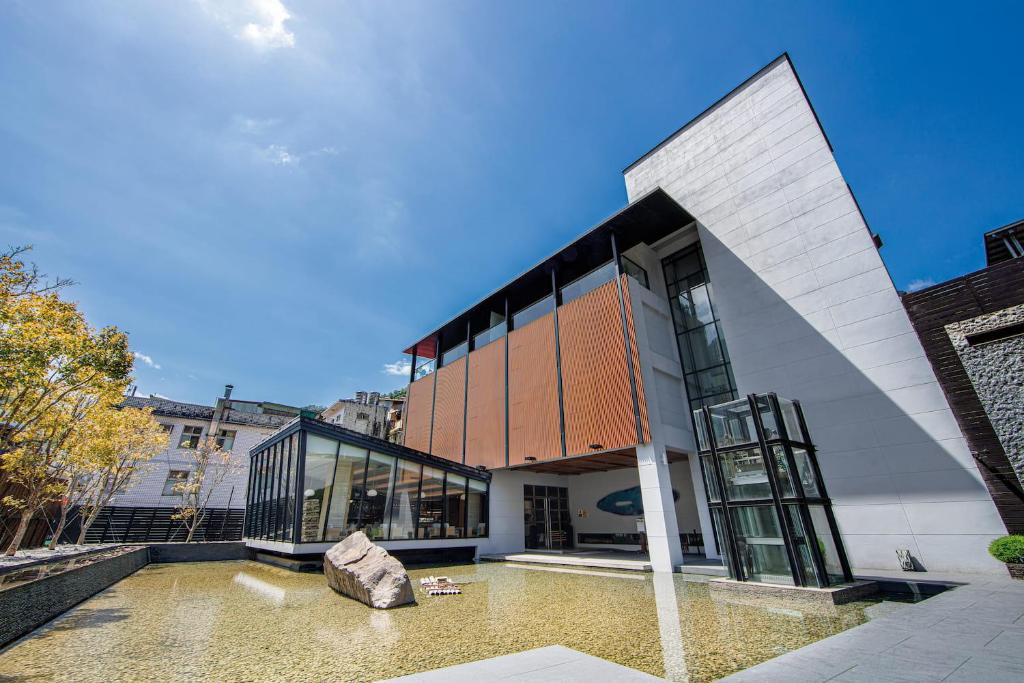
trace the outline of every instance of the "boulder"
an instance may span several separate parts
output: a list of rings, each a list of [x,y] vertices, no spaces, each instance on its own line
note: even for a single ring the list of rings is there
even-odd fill
[[[372,543],[362,531],[350,535],[326,552],[324,559],[324,572],[329,586],[337,592],[375,608],[385,609],[416,602],[412,584],[402,563],[391,555],[383,548]]]

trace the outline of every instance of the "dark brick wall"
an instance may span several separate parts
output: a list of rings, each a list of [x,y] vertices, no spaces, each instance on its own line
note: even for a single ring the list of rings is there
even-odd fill
[[[945,325],[1001,310],[1024,302],[1024,259],[1013,259],[920,291],[903,295],[904,305],[976,461],[996,506],[1010,533],[1024,533],[1024,491],[968,375],[945,329]]]
[[[4,646],[145,566],[149,561],[149,548],[142,547],[117,556],[0,591],[0,647]]]

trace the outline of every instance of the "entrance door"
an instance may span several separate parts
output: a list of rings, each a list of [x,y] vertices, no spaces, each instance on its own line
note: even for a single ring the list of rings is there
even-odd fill
[[[559,550],[572,546],[572,528],[569,514],[567,488],[542,486],[524,485],[524,512],[525,548],[530,549]]]

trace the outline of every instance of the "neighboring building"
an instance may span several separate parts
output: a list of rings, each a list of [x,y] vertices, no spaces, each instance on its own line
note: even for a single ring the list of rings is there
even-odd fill
[[[232,385],[228,385],[223,396],[212,407],[160,398],[127,397],[123,405],[130,408],[152,408],[154,417],[168,432],[171,447],[154,457],[142,478],[123,493],[116,495],[89,531],[90,542],[118,540],[164,540],[177,534],[181,524],[170,519],[181,498],[172,490],[175,484],[187,479],[190,467],[186,449],[194,448],[209,435],[214,436],[223,449],[230,451],[237,468],[213,492],[209,504],[207,521],[200,536],[209,540],[236,540],[241,537],[241,529],[246,503],[245,499],[250,449],[301,413],[300,409],[275,403],[246,401],[231,398]]]
[[[1011,533],[1024,533],[1024,344],[1024,221],[1019,221],[985,234],[987,268],[903,296],[903,301],[926,352],[1004,524]]]
[[[375,537],[394,548],[471,546],[477,554],[574,547],[640,549],[645,541],[655,571],[670,571],[684,562],[683,551],[719,558],[719,540],[737,554],[746,574],[799,582],[793,538],[807,546],[818,525],[800,530],[788,513],[748,491],[774,481],[813,483],[772,453],[772,473],[756,447],[741,455],[730,449],[721,465],[725,498],[709,507],[691,411],[768,391],[801,402],[800,434],[810,431],[823,481],[821,503],[831,500],[843,544],[852,567],[896,569],[904,550],[926,570],[1006,571],[985,552],[989,541],[1007,531],[878,252],[879,240],[872,235],[833,157],[831,146],[787,55],[782,55],[624,170],[629,205],[406,348],[412,367],[404,417],[404,450],[387,453],[389,472],[368,486],[378,444],[342,430],[310,452],[310,425],[298,422],[251,451],[271,468],[250,482],[252,507],[274,499],[264,484],[293,493],[302,480],[302,500],[284,499],[284,528],[262,547],[288,553],[314,552],[353,529],[374,526]],[[474,471],[490,475],[484,526],[468,538],[465,488]],[[326,499],[337,500],[347,514],[344,525],[323,511]],[[352,507],[372,496],[391,511]],[[315,453],[317,467],[291,471]],[[760,421],[757,443],[772,444]]]
[[[383,397],[377,392],[360,392],[350,399],[340,399],[320,413],[319,418],[331,424],[374,437],[389,438],[395,427],[395,421],[400,419],[401,405],[405,399]]]

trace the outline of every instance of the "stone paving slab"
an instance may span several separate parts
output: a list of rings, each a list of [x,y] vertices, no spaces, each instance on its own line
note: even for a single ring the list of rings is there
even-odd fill
[[[959,584],[956,588],[758,665],[723,679],[735,683],[742,681],[793,681],[850,683],[885,681],[968,681],[978,683],[1024,680],[1024,582],[995,575],[951,575],[926,575],[930,579]],[[886,574],[862,578],[890,579],[911,578],[906,575]]]
[[[538,682],[596,683],[602,681],[613,681],[627,683],[642,683],[663,682],[663,679],[562,646],[550,646],[522,652],[390,679],[387,683],[481,683],[485,681]]]

